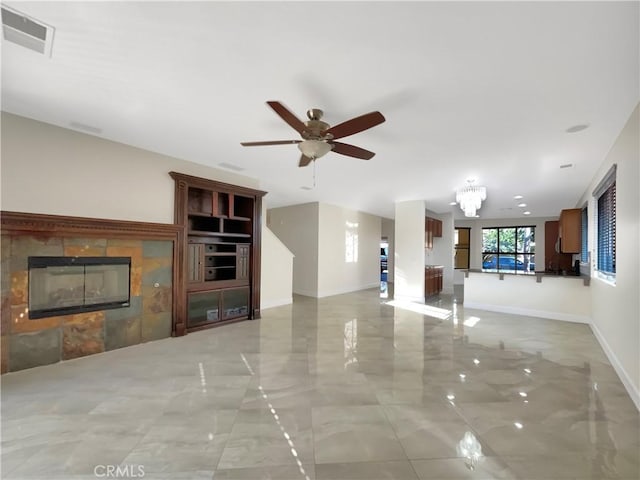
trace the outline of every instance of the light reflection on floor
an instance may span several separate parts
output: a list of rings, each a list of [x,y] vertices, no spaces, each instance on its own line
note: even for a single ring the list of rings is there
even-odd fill
[[[242,322],[2,376],[2,479],[95,480],[95,465],[143,466],[146,480],[231,480],[264,478],[302,480],[473,478],[480,479],[639,479],[640,422],[639,413],[587,325],[464,308],[461,291],[428,299],[426,304],[393,307],[393,283],[372,289],[324,298],[294,296],[294,304],[263,310],[261,320]]]

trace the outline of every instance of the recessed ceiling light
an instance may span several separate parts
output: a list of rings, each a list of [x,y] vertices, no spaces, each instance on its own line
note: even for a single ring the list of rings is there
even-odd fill
[[[579,125],[575,125],[568,128],[566,130],[567,133],[575,133],[586,129],[590,126],[587,124],[577,124]]]
[[[526,211],[522,213],[525,215],[529,215],[532,213],[530,211]]]
[[[452,206],[457,205],[457,202],[451,202],[448,204]]]
[[[528,205],[525,203],[520,203],[516,206],[521,207],[525,207]]]
[[[523,197],[522,195],[515,195],[513,198],[517,200],[520,199],[524,198]]]

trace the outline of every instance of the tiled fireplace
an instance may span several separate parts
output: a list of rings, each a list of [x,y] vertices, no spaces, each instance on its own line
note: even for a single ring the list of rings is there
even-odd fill
[[[4,218],[1,242],[2,356],[2,373],[58,362],[171,336],[173,327],[174,243],[173,239],[147,239],[130,237],[145,236],[130,230],[122,234],[112,228],[105,229],[104,236],[96,236],[95,228],[91,236],[60,231],[48,232],[28,232],[6,229]],[[124,300],[115,309],[113,303],[96,310],[72,313],[62,310],[41,318],[34,318],[42,315],[29,315],[29,259],[59,257],[63,263],[78,259],[108,259],[102,263],[108,264],[112,258],[116,264],[131,259],[125,275],[129,275],[128,292],[118,291],[118,300]],[[117,280],[122,291],[123,272],[119,271],[120,278],[113,279],[113,273],[107,273],[112,283]],[[102,278],[99,283],[93,276],[87,282],[101,285],[107,282]],[[42,281],[34,272],[32,267],[32,282]],[[79,276],[74,281],[81,281]],[[176,234],[169,232],[166,236]]]

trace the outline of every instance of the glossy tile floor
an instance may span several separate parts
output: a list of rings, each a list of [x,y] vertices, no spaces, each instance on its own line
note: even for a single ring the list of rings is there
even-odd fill
[[[463,309],[459,297],[444,297],[427,305],[389,305],[376,289],[322,299],[296,297],[293,305],[264,310],[262,320],[245,322],[2,376],[2,479],[71,479],[122,478],[169,479],[273,479],[277,480],[348,479],[633,479],[639,479],[639,414],[587,325]]]

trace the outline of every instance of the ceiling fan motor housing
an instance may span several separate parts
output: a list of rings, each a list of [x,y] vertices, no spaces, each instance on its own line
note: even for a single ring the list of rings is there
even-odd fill
[[[323,111],[319,109],[311,109],[306,112],[309,120],[305,122],[306,129],[300,134],[304,139],[323,140],[329,140],[333,138],[333,135],[324,133],[330,128],[329,124],[320,120],[323,115]]]

